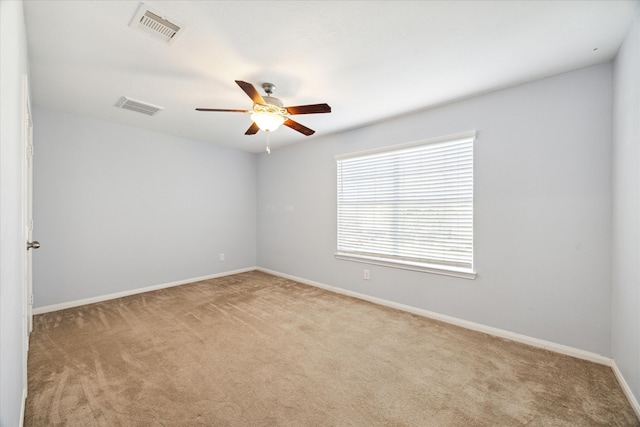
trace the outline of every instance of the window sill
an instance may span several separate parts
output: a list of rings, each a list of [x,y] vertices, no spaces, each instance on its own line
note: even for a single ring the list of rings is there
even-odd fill
[[[476,272],[469,269],[452,267],[447,267],[409,262],[391,260],[367,256],[341,253],[339,252],[335,254],[336,259],[378,265],[387,267],[403,269],[423,272],[450,276],[474,280],[476,276]]]

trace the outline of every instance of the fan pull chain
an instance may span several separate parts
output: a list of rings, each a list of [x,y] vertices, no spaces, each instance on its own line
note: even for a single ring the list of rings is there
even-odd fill
[[[267,142],[266,151],[269,155],[270,153],[270,131],[266,131],[267,135]]]

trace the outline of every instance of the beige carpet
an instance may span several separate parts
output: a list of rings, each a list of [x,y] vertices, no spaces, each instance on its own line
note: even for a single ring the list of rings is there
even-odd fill
[[[493,426],[640,426],[609,367],[522,345],[257,272],[250,272],[36,316],[29,361],[29,390],[25,426]]]

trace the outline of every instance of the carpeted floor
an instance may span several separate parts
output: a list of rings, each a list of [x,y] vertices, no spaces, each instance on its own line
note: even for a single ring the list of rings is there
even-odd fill
[[[258,272],[249,272],[36,316],[29,357],[29,392],[24,426],[508,426],[640,426],[610,368],[478,333]]]

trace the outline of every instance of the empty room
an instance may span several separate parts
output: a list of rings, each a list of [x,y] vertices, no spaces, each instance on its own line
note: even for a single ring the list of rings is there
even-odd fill
[[[0,427],[89,426],[640,426],[640,1],[132,1],[0,0],[0,238]]]

